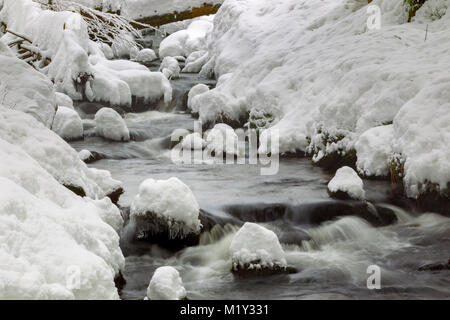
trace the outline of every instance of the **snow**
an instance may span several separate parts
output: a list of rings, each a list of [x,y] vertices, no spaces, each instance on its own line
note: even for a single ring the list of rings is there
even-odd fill
[[[393,154],[393,149],[392,142],[394,138],[394,130],[393,125],[386,125],[384,126],[380,126],[369,129],[360,136],[355,144],[355,149],[357,153],[357,168],[359,173],[365,176],[383,176],[387,177],[389,174],[389,167],[391,158]]]
[[[83,124],[81,119],[77,112],[72,109],[68,107],[59,106],[55,115],[52,127],[52,130],[65,140],[74,140],[83,138]]]
[[[272,268],[276,266],[281,267],[286,267],[287,263],[285,258],[285,254],[275,233],[257,224],[246,222],[236,234],[233,239],[230,246],[230,253],[234,270],[240,268],[251,269]]]
[[[101,176],[95,171],[87,167],[85,163],[80,160],[76,151],[73,149],[61,138],[32,117],[19,111],[12,110],[0,105],[0,139],[4,140],[19,147],[38,163],[45,170],[55,178],[60,184],[83,188],[87,196],[91,198],[102,198],[121,187],[121,182],[107,177]]]
[[[156,53],[151,49],[145,48],[147,49],[141,49],[143,50],[139,51],[134,61],[146,63],[153,61],[157,59]]]
[[[199,73],[205,64],[208,62],[209,58],[209,53],[204,50],[199,50],[201,51],[196,51],[190,54],[186,60],[186,64],[182,71],[186,73]]]
[[[113,109],[104,107],[99,110],[95,115],[96,131],[97,135],[111,140],[118,141],[130,141],[130,134],[127,126],[125,122],[121,116]]]
[[[199,205],[194,195],[187,185],[177,178],[174,177],[167,180],[160,180],[148,179],[142,182],[139,188],[139,193],[132,202],[130,219],[135,219],[140,216],[155,215],[159,218],[164,219],[169,227],[170,234],[170,238],[182,238],[191,233],[199,233],[201,226],[199,218]]]
[[[186,298],[186,291],[183,285],[182,280],[180,276],[178,271],[174,268],[169,266],[166,266],[156,269],[153,275],[147,290],[147,298],[151,300],[180,300]]]
[[[56,109],[56,100],[52,82],[44,75],[40,73],[24,62],[16,58],[4,54],[5,51],[0,51],[0,103],[13,109],[22,111],[31,115],[48,127],[51,127]]]
[[[187,105],[190,110],[194,113],[198,113],[198,108],[193,106],[198,106],[198,104],[194,104],[193,100],[194,100],[195,97],[208,91],[209,91],[209,87],[207,85],[203,84],[198,84],[191,88],[188,94],[188,100]]]
[[[83,161],[85,161],[93,156],[91,152],[88,150],[85,149],[81,150],[78,154],[79,158]]]
[[[206,76],[212,71],[216,78],[232,72],[219,86],[197,97],[191,104],[204,124],[237,121],[254,110],[272,113],[275,120],[267,130],[278,129],[280,134],[280,152],[311,151],[316,161],[333,153],[347,154],[353,150],[360,137],[370,129],[393,122],[392,146],[405,164],[404,186],[409,197],[417,197],[426,191],[426,185],[436,185],[441,190],[446,189],[450,174],[448,163],[448,127],[435,113],[444,114],[448,107],[443,99],[449,83],[446,71],[450,66],[447,40],[450,35],[450,14],[447,1],[430,0],[420,9],[412,23],[408,23],[404,0],[374,0],[369,4],[379,6],[383,15],[380,30],[369,30],[367,26],[367,1],[323,0],[274,2],[269,0],[226,0],[214,18],[214,29],[206,39],[209,58],[200,73]],[[384,157],[384,151],[377,148],[370,161],[365,155],[359,161],[361,169],[376,174],[386,174],[386,167],[368,163],[379,156]],[[429,126],[436,130],[422,130],[420,117],[430,118]],[[371,141],[380,147],[382,142]],[[432,152],[427,146],[433,146]]]
[[[328,190],[333,194],[338,192],[342,192],[349,196],[351,199],[360,200],[364,200],[365,196],[364,185],[362,179],[358,175],[355,170],[349,167],[345,166],[337,170],[335,175],[328,185]]]
[[[190,134],[185,137],[182,142],[182,148],[185,150],[202,150],[207,144],[207,143],[198,132],[197,132]]]
[[[162,61],[161,65],[160,66],[160,71],[164,74],[167,79],[174,79],[179,78],[180,74],[180,69],[178,61],[173,57],[165,57]]]
[[[0,139],[0,238],[2,245],[0,249],[0,299],[119,299],[118,293],[114,283],[114,278],[124,267],[125,261],[119,246],[119,236],[115,230],[101,219],[112,221],[119,217],[105,204],[109,199],[102,201],[79,197],[64,187],[37,161],[31,157],[27,148],[16,141],[7,142],[2,132]],[[26,127],[31,123],[37,123],[34,119],[24,113],[14,112],[23,119],[21,126]],[[54,134],[41,125],[48,135],[40,135],[42,143],[50,145],[55,141],[51,138]],[[4,108],[0,106],[2,117]],[[80,277],[78,282],[76,277],[78,273]]]
[[[172,57],[179,56],[188,57],[191,53],[202,50],[206,50],[206,36],[213,30],[212,16],[206,16],[195,20],[189,25],[187,29],[178,31],[170,35],[161,42],[159,50],[159,56],[162,58],[170,56]]]
[[[217,155],[227,154],[232,155],[241,155],[243,152],[240,147],[237,134],[235,132],[230,126],[222,123],[214,125],[214,128],[206,132],[207,149],[213,151]]]
[[[60,107],[64,107],[72,109],[74,109],[73,104],[73,100],[68,96],[64,94],[59,92],[55,92],[56,104],[56,105]]]

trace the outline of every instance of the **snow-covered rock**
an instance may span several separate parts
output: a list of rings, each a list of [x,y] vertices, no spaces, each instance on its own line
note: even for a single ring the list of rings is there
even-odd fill
[[[135,61],[146,63],[151,62],[157,59],[157,56],[155,52],[151,49],[145,48],[138,52],[137,57],[136,55]]]
[[[186,298],[186,291],[183,285],[182,280],[178,272],[175,268],[168,266],[157,268],[154,273],[147,289],[147,298],[151,300],[181,300]]]
[[[32,117],[19,111],[12,110],[0,105],[0,138],[19,147],[40,164],[39,165],[56,179],[61,184],[71,188],[71,189],[94,199],[98,198],[100,199],[121,188],[121,182],[99,174],[98,172],[87,167],[85,163],[80,160],[77,152],[55,133],[47,128],[41,123],[37,121]]]
[[[93,156],[91,152],[88,150],[85,149],[81,150],[78,154],[80,159],[85,162],[87,160]]]
[[[333,179],[329,182],[328,187],[330,194],[334,197],[342,199],[346,199],[365,200],[365,194],[363,181],[353,169],[345,166],[337,170],[337,171]]]
[[[124,120],[114,109],[105,107],[101,109],[97,112],[95,116],[96,130],[96,134],[107,139],[118,141],[130,141],[130,134],[127,126]]]
[[[73,101],[70,97],[65,94],[58,92],[55,93],[56,101],[56,105],[60,107],[64,107],[72,109],[74,109],[73,102]]]
[[[209,58],[209,53],[204,50],[200,50],[192,53],[187,58],[185,67],[183,68],[182,72],[187,73],[199,73],[202,69],[204,65],[208,62]]]
[[[198,234],[201,228],[201,224],[199,218],[199,206],[194,195],[187,185],[175,177],[167,180],[160,180],[148,179],[142,182],[139,188],[139,194],[136,196],[131,205],[130,218],[136,225],[136,236],[141,240],[156,234],[166,234],[169,239],[182,239],[194,234]]]
[[[52,82],[44,75],[34,69],[26,63],[13,56],[9,56],[0,52],[0,103],[12,109],[22,111],[31,115],[48,127],[51,127],[56,109],[56,98]]]
[[[254,223],[246,222],[236,234],[233,239],[230,246],[230,253],[232,261],[232,269],[236,272],[262,272],[270,270],[275,271],[285,271],[287,267],[287,263],[285,258],[285,254],[281,246],[277,236],[274,232]]]
[[[159,50],[159,56],[162,58],[170,56],[172,57],[177,56],[181,56],[188,57],[192,53],[196,51],[205,50],[206,48],[206,37],[208,33],[210,33],[213,28],[212,18],[208,16],[200,19],[196,19],[191,23],[187,29],[178,31],[170,35],[161,42]]]
[[[188,100],[187,105],[190,110],[194,113],[198,113],[198,108],[193,105],[198,106],[198,104],[195,104],[193,103],[193,99],[197,96],[206,92],[209,91],[209,87],[207,85],[203,84],[198,84],[191,88],[188,94]]]
[[[166,78],[170,79],[174,79],[179,78],[180,74],[180,69],[178,61],[175,58],[171,57],[165,57],[162,62],[160,66],[160,71],[164,74]]]
[[[25,143],[22,138],[8,142],[8,138],[2,131],[0,139],[0,240],[2,244],[0,251],[0,299],[119,299],[118,293],[114,282],[115,276],[123,270],[125,261],[119,246],[119,235],[109,224],[115,225],[118,221],[120,214],[111,207],[109,200],[95,200],[79,197],[60,184],[30,152],[29,144]],[[42,150],[43,145],[53,146],[57,136],[40,124],[47,134],[38,134],[40,144],[28,139],[34,149]],[[27,131],[29,124],[38,123],[26,114],[15,112],[21,117],[22,121],[11,130]],[[80,175],[84,176],[85,172],[79,170]],[[1,123],[9,124],[2,118]],[[68,149],[62,148],[62,152],[68,151]]]
[[[359,172],[365,176],[374,176],[385,177],[389,175],[389,171],[390,159],[393,153],[394,130],[393,125],[386,125],[372,128],[363,133],[358,139],[355,145],[355,149],[357,153],[357,168]]]
[[[80,117],[76,111],[68,107],[59,106],[56,113],[53,121],[52,130],[65,140],[74,140],[83,138],[83,125],[82,121]]]
[[[239,144],[239,140],[237,135],[233,129],[228,125],[221,123],[214,125],[214,128],[206,132],[207,149],[211,151],[216,155],[228,154],[231,155],[241,155],[243,151]]]
[[[188,135],[183,139],[182,144],[182,148],[185,150],[202,150],[207,144],[207,142],[201,137],[200,133],[196,132],[193,133]]]

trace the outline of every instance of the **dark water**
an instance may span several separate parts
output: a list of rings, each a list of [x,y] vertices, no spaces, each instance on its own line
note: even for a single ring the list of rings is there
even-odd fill
[[[177,128],[193,129],[193,118],[182,112],[185,106],[185,93],[200,80],[196,75],[183,75],[181,80],[172,81],[175,91],[175,101],[169,109],[126,114],[125,119],[136,142],[116,143],[92,136],[71,145],[77,150],[86,149],[99,152],[107,157],[91,166],[111,171],[114,178],[123,181],[125,192],[119,203],[121,207],[127,208],[138,191],[139,184],[146,178],[165,179],[175,176],[190,186],[203,210],[210,216],[211,226],[202,235],[200,245],[174,253],[155,245],[147,244],[140,245],[138,250],[124,240],[122,244],[126,260],[125,278],[127,282],[121,293],[122,299],[140,299],[145,297],[148,284],[155,269],[169,264],[179,269],[190,299],[411,299],[450,299],[450,271],[417,271],[425,263],[447,261],[450,257],[450,219],[433,213],[422,213],[393,206],[389,183],[382,181],[365,181],[366,194],[371,204],[333,201],[329,197],[325,188],[332,175],[315,166],[307,159],[281,159],[278,175],[260,176],[260,167],[253,165],[175,165],[170,159],[170,152],[167,148],[167,137]],[[233,235],[246,220],[258,222],[277,233],[284,248],[288,264],[299,270],[295,274],[248,279],[237,278],[230,272],[231,266],[229,247]],[[367,290],[367,267],[374,264],[381,268],[381,290]],[[93,118],[88,113],[85,118]],[[87,129],[91,126],[87,120]]]

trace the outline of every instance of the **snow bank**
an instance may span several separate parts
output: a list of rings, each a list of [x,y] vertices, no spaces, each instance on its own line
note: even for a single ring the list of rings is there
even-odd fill
[[[59,106],[54,118],[52,129],[55,132],[61,137],[66,140],[74,140],[83,138],[83,125],[82,121],[80,117],[76,111],[68,107]]]
[[[86,23],[79,14],[66,11],[57,12],[41,9],[38,4],[30,0],[3,0],[4,4],[0,14],[0,21],[4,22],[10,29],[25,35],[32,40],[34,46],[38,48],[47,57],[51,58],[51,62],[48,66],[40,68],[55,84],[56,91],[68,94],[74,101],[86,98],[92,101],[100,101],[122,106],[131,106],[133,98],[141,99],[144,103],[153,102],[163,97],[167,104],[171,101],[172,90],[168,81],[159,73],[153,73],[143,66],[136,62],[116,60],[112,61],[107,60],[104,53],[105,47],[89,39]],[[3,37],[8,41],[15,38],[8,34]]]
[[[332,196],[339,198],[348,198],[358,200],[365,200],[365,194],[363,181],[353,169],[349,167],[343,167],[338,169],[333,179],[328,183],[328,189]]]
[[[158,180],[148,179],[141,183],[139,189],[139,193],[135,198],[131,206],[131,220],[137,223],[137,227],[145,232],[162,233],[166,230],[170,239],[180,238],[182,239],[191,234],[198,234],[200,230],[201,226],[199,218],[199,206],[192,191],[183,182],[176,178],[171,178],[167,180]],[[149,225],[145,225],[145,221],[149,221]],[[149,230],[149,226],[155,228]]]
[[[26,146],[15,141],[7,142],[2,131],[0,138],[0,239],[2,245],[0,249],[0,299],[119,299],[114,279],[124,267],[125,261],[119,246],[119,237],[116,231],[104,221],[118,221],[120,215],[109,206],[108,199],[101,201],[78,197],[55,180],[40,163],[31,157]],[[41,126],[48,134],[40,137],[42,142],[51,145],[55,141],[50,138],[55,134]],[[22,121],[20,127],[27,127],[29,123],[37,123],[34,119],[22,113]]]
[[[182,280],[180,276],[178,271],[174,268],[169,266],[164,266],[156,269],[153,275],[147,290],[147,298],[151,300],[181,300],[186,298],[186,291],[183,285]]]
[[[170,35],[161,42],[159,50],[159,56],[162,58],[169,56],[175,57],[176,56],[182,56],[187,57],[194,52],[207,49],[206,38],[213,28],[212,17],[208,16],[193,20],[187,29],[178,31]]]
[[[287,264],[285,257],[285,254],[275,233],[257,224],[246,222],[236,234],[233,239],[230,246],[230,253],[234,271],[237,271],[241,269],[258,271],[257,270],[267,269],[286,268]]]
[[[160,66],[160,71],[164,74],[167,79],[174,79],[179,78],[180,74],[180,69],[178,61],[175,58],[171,57],[165,57],[162,62]]]
[[[77,189],[81,188],[86,195],[91,198],[102,198],[121,187],[121,182],[115,180],[110,177],[99,176],[98,172],[88,168],[79,158],[77,152],[68,145],[63,139],[30,116],[21,112],[8,109],[0,105],[0,139],[4,140],[19,147],[40,164],[39,165],[56,179],[60,184]]]
[[[0,103],[13,109],[22,111],[31,115],[48,127],[51,127],[56,109],[56,100],[52,82],[44,75],[35,70],[26,63],[14,57],[7,55],[7,51],[0,51]]]
[[[101,109],[96,113],[95,118],[95,122],[96,126],[95,129],[97,135],[111,140],[118,141],[130,141],[130,134],[127,125],[123,119],[114,109],[105,107]]]
[[[406,165],[404,182],[408,196],[417,197],[425,190],[423,186],[433,184],[441,190],[446,187],[450,171],[445,158],[449,144],[447,127],[439,117],[430,117],[436,112],[443,112],[443,97],[449,82],[446,71],[450,66],[447,41],[450,35],[450,14],[446,1],[430,1],[418,12],[414,23],[408,23],[404,0],[374,0],[369,4],[381,7],[381,29],[368,30],[367,1],[347,0],[317,0],[305,1],[289,0],[278,2],[267,0],[226,0],[216,15],[208,47],[210,59],[201,72],[205,74],[213,70],[216,78],[228,73],[234,73],[218,87],[199,96],[194,104],[204,124],[244,120],[241,124],[248,122],[248,114],[258,109],[274,118],[270,127],[280,129],[280,152],[307,151],[313,153],[315,162],[334,154],[347,155],[354,151],[356,142],[365,131],[393,122],[394,133],[391,143]],[[429,130],[423,130],[416,125],[425,114],[430,118],[430,126],[434,126],[440,134],[440,138]],[[426,147],[427,143],[435,147],[433,157]],[[406,140],[406,131],[413,138]],[[427,41],[424,40],[428,23]],[[420,100],[422,108],[417,104]]]
[[[151,49],[145,48],[147,49],[142,49],[137,55],[135,59],[135,61],[145,63],[151,62],[157,59],[156,53]]]
[[[391,157],[393,154],[392,142],[394,138],[394,132],[393,125],[387,125],[385,126],[380,126],[372,128],[363,133],[358,139],[355,145],[355,149],[357,153],[357,168],[360,173],[366,176],[389,176],[389,168]]]

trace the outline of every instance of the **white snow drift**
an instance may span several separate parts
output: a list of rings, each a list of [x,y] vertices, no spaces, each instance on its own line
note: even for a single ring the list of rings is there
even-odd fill
[[[139,188],[139,193],[135,198],[131,205],[131,219],[135,219],[138,217],[157,215],[155,216],[165,221],[169,229],[171,239],[178,238],[183,238],[187,235],[193,233],[199,233],[201,226],[199,218],[199,212],[200,208],[194,195],[187,185],[178,179],[173,177],[167,180],[160,180],[148,179],[142,182]]]
[[[333,195],[339,191],[344,193],[353,199],[360,200],[365,200],[365,194],[363,182],[361,178],[358,175],[352,168],[345,166],[339,169],[338,169],[333,179],[328,183],[328,189]]]
[[[147,298],[151,300],[180,300],[186,298],[186,291],[183,285],[182,280],[180,276],[178,271],[174,268],[169,266],[164,266],[156,269],[149,284],[147,291]]]
[[[118,141],[130,141],[130,134],[127,126],[124,120],[114,109],[105,107],[100,109],[95,116],[96,134],[107,139]]]
[[[278,267],[285,268],[287,265],[284,252],[281,246],[277,236],[274,232],[254,223],[246,222],[236,234],[233,239],[230,246],[230,253],[234,270],[243,269],[254,270]]]

